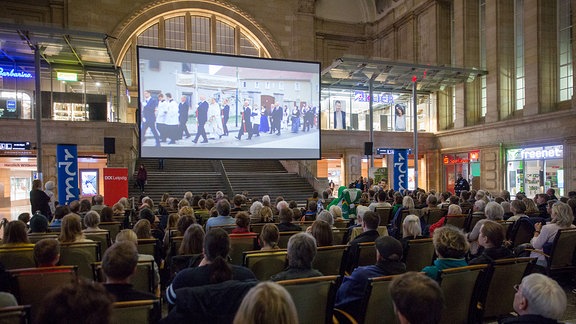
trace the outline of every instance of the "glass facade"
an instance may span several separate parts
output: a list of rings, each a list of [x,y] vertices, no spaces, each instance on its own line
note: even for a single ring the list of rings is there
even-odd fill
[[[539,193],[544,193],[550,188],[555,189],[558,197],[564,195],[563,145],[556,145],[554,146],[542,146],[526,148],[509,149],[506,151],[507,167],[507,190],[513,195],[519,192],[524,192],[530,199]]]
[[[449,154],[444,154],[442,162],[444,167],[444,187],[448,191],[454,193],[455,182],[458,178],[458,174],[462,174],[463,178],[469,182],[471,189],[480,189],[480,151],[473,151],[471,152]]]

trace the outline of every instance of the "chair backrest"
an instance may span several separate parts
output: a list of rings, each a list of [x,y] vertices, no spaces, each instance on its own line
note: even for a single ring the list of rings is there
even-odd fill
[[[174,236],[169,239],[170,241],[170,249],[168,254],[171,255],[178,255],[178,251],[182,242],[184,237],[182,236]]]
[[[312,226],[312,225],[314,221],[295,221],[294,224],[299,225],[301,227],[302,231],[306,231],[308,227]]]
[[[244,252],[244,261],[243,265],[251,270],[255,275],[258,280],[269,280],[271,276],[283,271],[286,266],[286,262],[287,250],[277,250],[275,251],[250,251]]]
[[[427,224],[431,225],[437,222],[443,217],[447,214],[447,209],[437,208],[439,209],[430,209],[428,210],[426,220]]]
[[[250,231],[255,233],[260,234],[264,225],[268,223],[251,223],[250,226]]]
[[[156,249],[157,240],[153,238],[149,238],[151,239],[138,239],[137,247],[138,251],[139,254],[143,254],[155,256],[157,250]]]
[[[477,305],[482,305],[481,309],[484,318],[490,318],[503,316],[508,314],[513,311],[513,304],[515,292],[513,285],[521,282],[530,263],[535,258],[511,258],[505,259],[495,260],[491,267],[484,284],[481,286],[481,290],[484,294],[479,296],[481,302]]]
[[[154,280],[154,275],[153,260],[149,261],[138,261],[136,272],[134,274],[131,278],[130,281],[134,289],[146,292],[155,293]],[[93,276],[93,280],[99,282],[106,282],[106,277],[102,268],[102,262],[95,262],[91,264]]]
[[[380,217],[380,221],[379,225],[381,226],[385,226],[389,224],[392,216],[392,208],[390,207],[377,207],[376,206],[375,211]]]
[[[434,251],[435,251],[432,238],[426,238],[422,239],[415,239],[408,241],[408,249],[405,256],[405,260],[407,271],[421,271],[424,267],[432,264],[434,256]]]
[[[356,267],[361,266],[372,265],[376,263],[376,251],[374,242],[365,242],[350,246],[345,263],[345,270],[349,275]]]
[[[389,289],[391,282],[396,276],[382,276],[384,277],[370,278],[369,281],[369,286],[364,298],[362,307],[363,311],[361,313],[364,317],[358,319],[358,323],[399,323],[397,316],[394,311],[393,301],[392,300]]]
[[[575,260],[576,244],[576,228],[570,228],[568,229],[562,229],[558,231],[554,240],[548,261],[547,272],[550,274],[560,272],[574,271],[576,268]]]
[[[348,226],[348,222],[347,222],[343,220],[335,220],[333,226],[339,229],[346,229]]]
[[[332,323],[332,317],[334,301],[336,290],[335,286],[339,276],[323,276],[319,277],[280,281],[277,283],[283,286],[291,295],[297,310],[300,323]]]
[[[219,228],[224,230],[229,234],[231,234],[232,230],[233,230],[237,227],[234,225],[219,225],[215,226],[210,226],[210,229],[214,229]]]
[[[470,232],[481,219],[485,219],[487,217],[483,214],[467,214],[466,222],[465,223],[464,228],[465,232]],[[463,211],[463,215],[467,213]]]
[[[77,243],[61,243],[60,265],[78,265],[78,275],[91,280],[93,277],[91,265],[92,263],[101,261],[100,242],[81,242]]]
[[[362,227],[354,227],[351,232],[349,241],[351,241],[353,240],[364,231]],[[378,226],[377,230],[380,236],[384,235],[386,236],[388,235],[388,231],[387,226]]]
[[[12,279],[13,289],[20,305],[31,305],[32,311],[37,307],[42,300],[49,292],[58,287],[76,281],[78,266],[58,266],[54,267],[18,269],[9,270]]]
[[[101,222],[98,226],[102,229],[108,230],[110,232],[110,236],[113,242],[114,241],[117,235],[122,229],[122,227],[123,227],[121,222],[113,221],[115,222]]]
[[[534,226],[527,217],[522,217],[515,221],[511,228],[507,229],[509,230],[508,240],[512,241],[512,246],[515,247],[521,244],[530,242],[533,236],[535,230]]]
[[[0,324],[24,324],[31,323],[30,308],[28,304],[23,306],[18,306],[0,307]]]
[[[102,255],[108,248],[109,248],[112,243],[110,235],[110,233],[107,229],[106,231],[94,232],[84,232],[84,234],[87,239],[91,239],[91,240],[100,242],[101,250]]]
[[[465,223],[468,216],[463,214],[461,215],[455,215],[447,216],[446,219],[446,223],[447,225],[451,225],[461,229],[464,229]]]
[[[282,249],[286,249],[287,247],[288,242],[291,236],[298,233],[302,233],[299,231],[287,231],[285,232],[280,232],[279,235],[279,239],[278,246]]]
[[[337,228],[336,229],[332,229],[333,239],[333,243],[337,245],[341,244],[345,244],[348,242],[343,242],[345,234],[346,234],[347,230],[348,229]]]
[[[231,247],[229,255],[231,260],[231,263],[237,265],[243,265],[243,252],[247,251],[251,251],[255,250],[257,243],[257,234],[230,234],[230,241]]]
[[[342,275],[344,272],[344,266],[345,254],[347,251],[348,245],[335,245],[333,246],[326,246],[317,248],[317,253],[313,261],[312,268],[317,270],[326,275]]]
[[[200,256],[202,254],[189,254],[185,255],[177,255],[170,258],[169,271],[170,269],[170,280],[171,280],[175,277],[177,273],[184,269],[188,268],[191,260]]]
[[[159,307],[159,300],[140,300],[138,301],[116,302],[113,305],[112,315],[110,323],[112,324],[141,323],[143,324],[154,323],[158,320],[154,318],[153,311],[154,309]]]
[[[0,247],[0,262],[4,267],[6,269],[10,269],[31,268],[36,266],[34,255],[34,249],[33,245],[30,245],[26,247],[6,247],[4,248]]]
[[[444,294],[445,304],[449,307],[445,307],[442,313],[441,323],[457,324],[464,323],[470,323],[469,319],[475,308],[474,292],[483,272],[489,265],[474,265],[469,266],[447,269],[440,271],[440,286]]]
[[[28,238],[30,242],[30,243],[34,243],[34,244],[43,239],[48,239],[46,238],[55,239],[59,238],[57,233],[28,233]]]

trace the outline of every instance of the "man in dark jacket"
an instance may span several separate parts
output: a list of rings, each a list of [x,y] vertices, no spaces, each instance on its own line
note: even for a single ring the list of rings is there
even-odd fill
[[[376,264],[374,265],[359,267],[354,270],[350,276],[345,277],[340,287],[337,292],[335,306],[337,308],[345,311],[356,318],[360,314],[362,301],[369,283],[369,278],[400,274],[406,272],[406,265],[401,261],[403,252],[402,244],[395,238],[388,236],[382,236],[377,238],[375,242],[376,252]]]
[[[251,109],[249,106],[249,102],[247,99],[244,103],[242,115],[242,125],[240,125],[240,128],[238,134],[236,138],[240,141],[242,136],[245,132],[248,134],[248,139],[249,141],[252,137],[252,132],[251,113]]]
[[[182,97],[181,95],[181,101],[178,106],[179,110],[179,128],[180,128],[179,132],[178,137],[182,136],[186,136],[187,139],[191,136],[187,128],[188,115],[189,111],[189,105],[187,101],[187,97],[183,95]]]
[[[206,133],[205,128],[204,128],[207,121],[208,113],[209,106],[204,95],[199,95],[200,102],[198,103],[197,116],[198,126],[198,130],[193,142],[196,143],[201,135],[203,139],[202,143],[208,143],[208,139]]]
[[[142,119],[141,141],[143,142],[145,139],[145,135],[148,128],[150,128],[156,142],[156,146],[160,147],[160,140],[158,132],[156,128],[156,109],[158,105],[158,101],[156,97],[151,96],[149,91],[147,89],[144,93],[144,99],[142,111],[143,121]]]
[[[363,232],[353,239],[349,244],[353,246],[359,243],[370,242],[374,242],[380,235],[378,231],[377,231],[379,223],[380,223],[380,219],[379,215],[372,211],[368,211],[364,213],[362,225]]]

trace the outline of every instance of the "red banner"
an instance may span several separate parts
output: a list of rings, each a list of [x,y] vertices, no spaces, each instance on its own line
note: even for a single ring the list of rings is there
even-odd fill
[[[103,168],[104,180],[104,204],[111,207],[118,202],[120,198],[124,197],[128,198],[128,168]]]

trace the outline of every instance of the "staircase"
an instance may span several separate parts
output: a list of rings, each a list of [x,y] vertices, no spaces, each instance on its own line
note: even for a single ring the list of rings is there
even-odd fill
[[[148,174],[148,180],[145,189],[146,195],[151,197],[155,203],[159,202],[163,193],[167,192],[174,197],[181,198],[187,190],[196,195],[205,192],[214,195],[218,191],[222,191],[231,198],[235,194],[239,194],[247,190],[249,197],[261,199],[262,195],[269,195],[273,202],[277,196],[283,196],[286,201],[294,200],[303,205],[307,198],[311,196],[314,189],[306,180],[295,173],[288,173],[278,160],[224,160],[220,161],[202,160],[164,160],[164,166],[163,170],[158,170],[158,159],[140,159],[136,165],[144,164]],[[135,174],[130,184],[130,197],[140,197],[140,192],[134,185]],[[227,178],[233,193],[227,192]],[[218,167],[221,162],[222,167]]]

